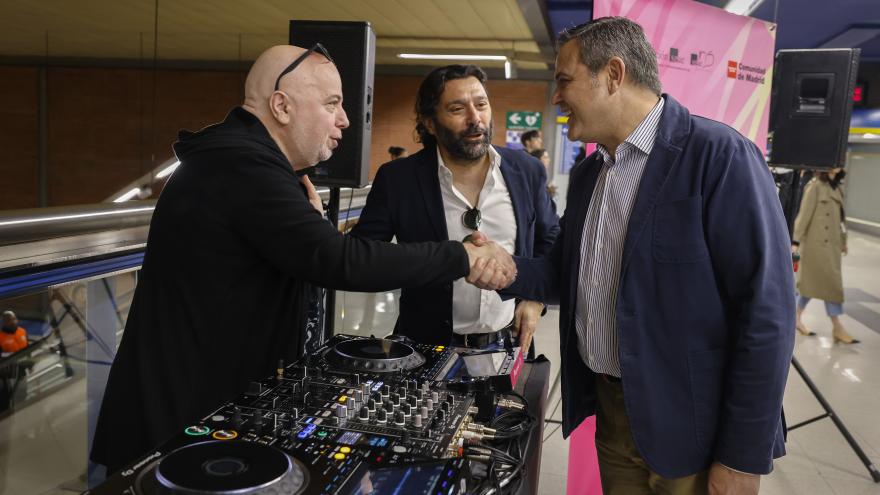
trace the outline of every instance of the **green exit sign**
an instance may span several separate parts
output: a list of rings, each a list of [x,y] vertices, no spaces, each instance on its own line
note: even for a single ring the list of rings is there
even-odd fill
[[[542,121],[542,117],[541,112],[523,111],[508,111],[506,115],[506,127],[510,130],[524,130],[541,129]]]

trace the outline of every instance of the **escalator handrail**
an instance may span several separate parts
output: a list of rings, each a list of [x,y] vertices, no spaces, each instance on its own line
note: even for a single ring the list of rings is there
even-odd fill
[[[137,227],[149,225],[156,201],[131,201],[123,203],[104,203],[85,205],[0,211],[0,246],[37,241],[59,237],[79,235],[88,233]]]

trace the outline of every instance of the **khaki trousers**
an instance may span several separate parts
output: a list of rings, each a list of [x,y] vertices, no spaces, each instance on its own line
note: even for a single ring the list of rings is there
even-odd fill
[[[667,480],[651,470],[638,452],[633,440],[625,408],[621,384],[609,381],[604,376],[596,375],[596,384],[598,400],[596,443],[603,495],[629,495],[652,494],[684,495],[708,493],[708,471],[704,471],[688,476]]]

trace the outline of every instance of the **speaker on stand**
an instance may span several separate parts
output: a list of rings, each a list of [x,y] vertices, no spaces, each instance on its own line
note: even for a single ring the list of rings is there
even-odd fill
[[[780,50],[776,56],[771,104],[770,128],[772,132],[770,165],[793,169],[793,176],[784,183],[780,196],[786,198],[783,205],[790,234],[799,206],[803,184],[800,178],[800,170],[826,170],[845,166],[851,114],[860,53],[860,49],[813,49],[809,50]],[[791,431],[829,417],[869,472],[874,482],[880,482],[880,473],[852,435],[796,358],[792,356],[792,365],[824,410],[823,414],[790,426],[787,430]]]
[[[330,188],[327,218],[335,226],[339,225],[340,187],[361,188],[367,185],[370,166],[370,155],[376,36],[369,22],[318,21],[310,20],[290,20],[289,43],[307,49],[320,42],[328,51],[338,70],[342,81],[343,105],[350,123],[349,127],[343,131],[342,141],[329,160],[319,163],[309,174],[311,181],[317,186],[326,186]],[[335,290],[326,290],[323,331],[319,337],[319,344],[328,339],[333,333],[335,315]],[[314,343],[306,343],[307,350]]]

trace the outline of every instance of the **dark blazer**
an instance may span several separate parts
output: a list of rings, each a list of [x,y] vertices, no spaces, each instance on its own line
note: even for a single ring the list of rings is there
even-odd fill
[[[773,459],[784,454],[781,404],[794,343],[794,291],[788,232],[770,173],[758,147],[734,130],[718,122],[695,116],[667,95],[655,145],[649,157],[627,229],[616,306],[620,359],[625,402],[635,444],[650,467],[664,477],[673,478],[698,472],[716,460],[729,467],[751,473],[769,473]],[[574,321],[581,239],[586,214],[602,161],[596,152],[572,169],[562,230],[550,253],[540,259],[517,259],[519,277],[507,292],[523,297],[547,301],[559,298],[562,364],[563,430],[566,436],[597,409],[593,374],[579,356]]]
[[[400,243],[449,240],[438,175],[437,147],[431,146],[403,159],[394,160],[379,168],[360,218],[351,235],[389,242],[395,235]],[[495,147],[501,157],[500,169],[511,197],[517,228],[515,254],[526,257],[541,255],[549,250],[559,230],[558,220],[546,189],[546,171],[540,162],[523,151]],[[400,301],[400,313],[394,333],[404,334],[420,342],[436,344],[448,342],[452,337],[452,283],[447,282],[416,288],[403,288]]]

